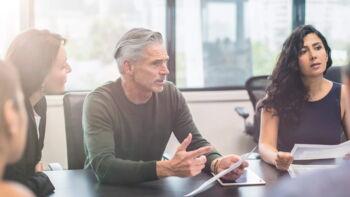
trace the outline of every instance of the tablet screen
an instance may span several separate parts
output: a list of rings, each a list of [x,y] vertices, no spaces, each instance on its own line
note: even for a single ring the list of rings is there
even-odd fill
[[[263,185],[267,183],[255,173],[251,170],[248,168],[247,168],[242,176],[237,179],[238,180],[232,181],[231,181],[223,179],[218,179],[218,182],[223,186],[242,185],[240,186],[249,185]]]

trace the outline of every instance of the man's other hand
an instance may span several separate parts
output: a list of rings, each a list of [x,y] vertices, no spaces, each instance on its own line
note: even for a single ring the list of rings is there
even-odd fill
[[[219,158],[218,159],[216,166],[217,165],[214,173],[219,173],[224,170],[230,167],[230,166],[238,161],[239,161],[240,157],[238,155],[230,154]],[[241,176],[244,172],[245,168],[249,165],[247,161],[243,161],[241,165],[240,166],[224,176],[221,178],[228,180],[235,180]],[[215,161],[216,160],[212,161],[215,162]]]

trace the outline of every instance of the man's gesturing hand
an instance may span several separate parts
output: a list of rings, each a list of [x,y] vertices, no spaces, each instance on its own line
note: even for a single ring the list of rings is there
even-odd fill
[[[171,160],[163,161],[158,161],[156,166],[157,172],[158,177],[175,176],[183,177],[194,176],[200,173],[203,168],[205,167],[206,159],[207,158],[203,155],[208,153],[212,150],[211,146],[202,147],[198,149],[191,151],[187,152],[186,150],[188,146],[192,141],[192,137],[191,132],[183,141],[179,146],[174,156]]]

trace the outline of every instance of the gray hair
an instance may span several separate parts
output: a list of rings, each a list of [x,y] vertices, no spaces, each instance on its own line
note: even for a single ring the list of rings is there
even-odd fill
[[[117,43],[115,52],[114,57],[116,59],[120,73],[122,74],[124,72],[122,67],[125,60],[129,60],[134,61],[138,60],[142,55],[142,52],[145,47],[151,44],[159,43],[163,43],[163,39],[161,33],[152,31],[152,30],[147,29],[143,28],[133,28],[124,34],[121,39]]]

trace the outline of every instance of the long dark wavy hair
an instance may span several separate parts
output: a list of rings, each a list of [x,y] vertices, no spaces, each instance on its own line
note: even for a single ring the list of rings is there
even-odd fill
[[[301,109],[308,99],[309,98],[308,89],[304,84],[302,80],[302,75],[299,66],[299,55],[304,43],[303,42],[304,37],[309,34],[312,33],[316,34],[321,40],[327,53],[328,57],[325,74],[328,68],[332,65],[331,50],[324,36],[311,25],[304,25],[296,28],[284,43],[276,65],[271,76],[272,83],[267,87],[267,97],[261,102],[260,109],[262,108],[273,113],[273,115],[277,115],[281,124],[294,127],[299,123],[299,116]]]

